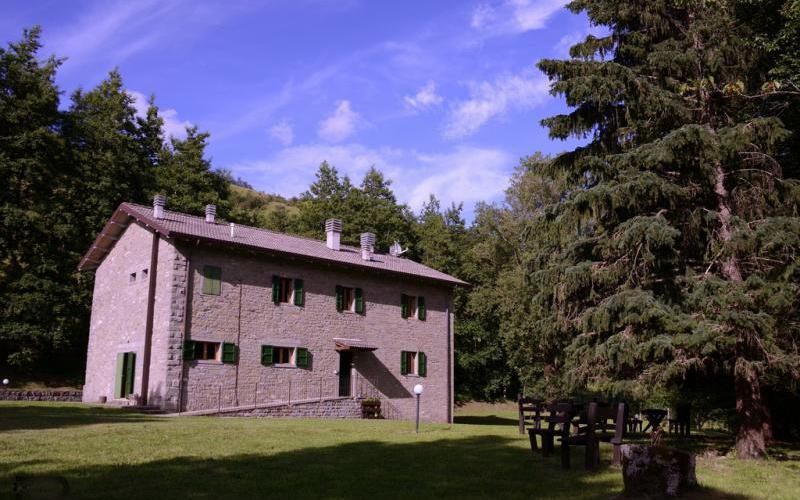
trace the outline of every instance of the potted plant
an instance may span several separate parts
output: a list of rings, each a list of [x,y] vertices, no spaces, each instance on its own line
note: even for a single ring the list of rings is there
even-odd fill
[[[376,419],[381,418],[381,403],[380,399],[372,397],[361,399],[362,414],[363,418]]]

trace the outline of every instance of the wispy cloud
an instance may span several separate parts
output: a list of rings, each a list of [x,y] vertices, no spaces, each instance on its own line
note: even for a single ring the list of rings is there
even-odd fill
[[[479,201],[499,200],[503,194],[515,161],[512,155],[501,149],[486,147],[460,146],[445,152],[425,153],[407,149],[391,148],[372,148],[356,143],[338,145],[318,144],[299,145],[285,148],[264,159],[227,166],[236,174],[244,176],[259,189],[288,196],[298,195],[309,186],[320,163],[326,161],[335,166],[342,175],[347,175],[357,183],[371,166],[378,168],[389,178],[393,180],[393,188],[400,201],[407,203],[415,210],[419,210],[432,193],[445,204],[464,202],[469,214],[473,205]]]
[[[328,142],[340,142],[354,134],[356,130],[361,124],[362,120],[359,114],[352,110],[349,100],[341,100],[337,105],[332,114],[320,122],[318,130],[319,137]]]
[[[286,147],[292,144],[294,140],[294,133],[292,124],[286,120],[282,120],[274,125],[269,129],[269,134],[271,138],[279,143],[283,146]]]
[[[404,101],[407,108],[419,112],[442,103],[443,99],[441,96],[436,93],[436,84],[432,81],[428,81],[414,96],[405,96]]]
[[[443,136],[448,139],[460,139],[473,134],[489,121],[495,118],[504,116],[510,109],[529,109],[547,100],[549,83],[545,76],[534,69],[530,69],[517,74],[503,74],[491,82],[487,81],[472,84],[470,99],[458,102],[452,107],[444,125]]]
[[[186,138],[186,128],[194,125],[186,120],[181,120],[178,116],[178,112],[172,108],[159,108],[159,115],[163,121],[163,129],[165,134],[165,138],[173,137],[181,139]],[[148,105],[148,99],[143,93],[132,90],[126,90],[127,94],[133,99],[133,105],[136,110],[136,115],[143,118],[146,117]]]
[[[499,4],[482,3],[474,9],[471,19],[471,27],[489,36],[511,35],[544,28],[551,16],[561,9],[567,2],[563,0],[506,0]]]

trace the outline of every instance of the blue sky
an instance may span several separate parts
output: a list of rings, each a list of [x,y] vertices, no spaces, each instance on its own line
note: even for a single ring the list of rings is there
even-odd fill
[[[6,0],[0,22],[2,42],[18,39],[23,28],[38,24],[43,27],[44,53],[68,58],[57,77],[62,91],[94,87],[114,66],[119,68],[129,91],[141,101],[152,93],[166,120],[168,132],[179,135],[187,123],[211,133],[209,153],[215,167],[229,169],[263,191],[293,196],[307,189],[321,160],[327,160],[357,183],[371,164],[391,178],[398,198],[417,210],[432,192],[446,204],[463,201],[468,219],[476,201],[501,201],[510,174],[520,158],[534,152],[557,153],[575,145],[548,139],[540,119],[566,110],[562,100],[548,95],[548,82],[534,66],[540,58],[567,57],[568,47],[594,30],[583,17],[563,9],[564,1],[532,0],[403,2],[343,0],[238,1],[146,0],[135,2]]]

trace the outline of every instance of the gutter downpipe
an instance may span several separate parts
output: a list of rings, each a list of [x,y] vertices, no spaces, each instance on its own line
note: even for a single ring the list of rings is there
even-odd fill
[[[152,239],[150,264],[149,273],[149,280],[147,304],[145,334],[143,350],[140,405],[147,406],[149,389],[149,381],[152,340],[154,317],[154,307],[157,282],[157,269],[160,235],[159,231],[154,230]]]

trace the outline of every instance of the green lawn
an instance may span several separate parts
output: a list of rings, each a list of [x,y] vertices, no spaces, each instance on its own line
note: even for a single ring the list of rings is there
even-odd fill
[[[423,425],[420,435],[414,435],[413,424],[395,421],[258,419],[194,417],[167,418],[74,404],[0,403],[0,499],[9,495],[13,476],[20,474],[57,474],[68,478],[74,498],[122,499],[291,497],[370,498],[502,497],[507,498],[610,498],[621,492],[621,472],[609,466],[610,449],[604,448],[604,463],[599,473],[586,473],[579,466],[564,472],[557,457],[545,459],[531,453],[526,438],[517,434],[513,408],[475,405],[459,410],[456,425]],[[704,489],[693,496],[697,498],[796,498],[800,489],[800,454],[780,449],[781,458],[758,463],[741,463],[729,458],[698,458],[698,477]],[[580,451],[576,450],[572,463],[581,465]]]

